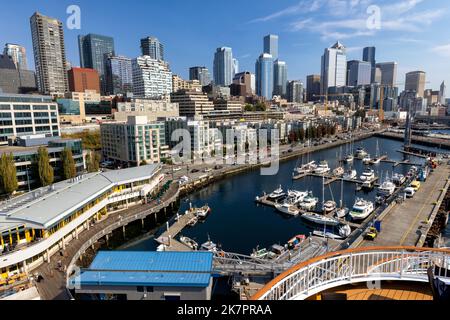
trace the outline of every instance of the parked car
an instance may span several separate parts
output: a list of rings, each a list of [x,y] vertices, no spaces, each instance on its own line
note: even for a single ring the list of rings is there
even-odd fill
[[[192,168],[191,173],[196,173],[200,171],[197,169],[193,169]]]

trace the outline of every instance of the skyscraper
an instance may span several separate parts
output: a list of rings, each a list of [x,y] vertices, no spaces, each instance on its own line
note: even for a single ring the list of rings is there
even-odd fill
[[[308,75],[307,78],[307,89],[306,87],[307,92],[306,97],[308,102],[320,100],[319,99],[318,95],[320,95],[321,87],[320,82],[321,84],[321,79],[320,75]]]
[[[17,69],[26,70],[28,70],[26,54],[26,51],[24,47],[16,44],[12,44],[8,43],[5,46],[4,50],[4,54],[5,54],[11,57],[15,64]]]
[[[233,77],[237,74],[239,73],[239,63],[237,59],[233,58]]]
[[[286,62],[278,60],[277,59],[274,63],[273,71],[274,73],[274,86],[273,95],[278,95],[284,97],[285,97],[287,92],[286,88],[287,84],[287,67]]]
[[[324,54],[321,60],[321,94],[327,94],[330,87],[341,87],[346,85],[347,72],[346,53],[346,49],[339,41],[330,48],[325,49]]]
[[[112,37],[94,34],[89,34],[87,35],[78,35],[78,42],[80,59],[80,63],[82,68],[88,68],[97,70],[100,78],[101,88],[102,93],[106,92],[107,88],[105,72],[105,60],[108,55],[115,55],[114,45],[114,41]]]
[[[206,86],[210,84],[211,81],[209,71],[206,67],[196,66],[195,67],[191,67],[189,70],[189,80],[198,80],[202,86]]]
[[[34,57],[38,88],[41,93],[46,94],[63,94],[68,91],[68,81],[66,69],[66,60],[63,28],[63,24],[56,19],[44,16],[37,12],[32,15],[30,19]]]
[[[445,81],[443,81],[440,87],[439,96],[439,103],[443,105],[447,104],[446,103],[446,88]]]
[[[133,86],[133,92],[134,96],[142,98],[159,98],[168,95],[172,92],[172,74],[167,63],[161,60],[157,60],[153,59],[149,56],[141,56],[132,60]]]
[[[256,94],[259,96],[264,97],[268,100],[271,100],[273,96],[273,59],[271,55],[266,53],[262,53],[259,57],[255,64],[256,84]]]
[[[356,60],[352,60],[347,62],[347,68],[348,72],[347,83],[348,86],[354,86],[369,85],[371,84],[372,70],[372,66],[370,62],[360,61]]]
[[[147,37],[140,40],[141,46],[141,51],[143,56],[150,56],[152,59],[165,61],[164,60],[164,46],[156,37],[150,36],[151,37]]]
[[[371,78],[370,83],[375,82],[375,78],[376,74],[375,75],[376,69],[376,48],[374,47],[365,47],[363,50],[363,61],[368,62],[371,64]]]
[[[422,71],[414,71],[406,74],[405,87],[405,91],[415,91],[417,96],[423,98],[424,96],[426,77],[426,73]]]
[[[302,82],[298,80],[293,80],[288,82],[287,87],[287,98],[288,102],[292,102],[299,103],[303,102],[304,92],[304,87]]]
[[[111,56],[111,55],[106,58],[105,65],[107,89],[107,94],[115,95],[120,94],[125,94],[133,91],[133,82],[132,63],[132,59],[122,56]]]
[[[382,85],[395,86],[395,85],[397,81],[397,63],[395,62],[386,62],[382,63],[377,63],[375,66],[381,70],[381,83]]]
[[[272,55],[272,58],[275,62],[278,58],[278,35],[274,35],[270,34],[264,37],[264,44],[263,53],[266,53]]]
[[[228,86],[232,83],[233,75],[233,62],[232,49],[228,47],[220,47],[222,48],[217,48],[214,57],[213,67],[214,79],[214,84],[220,86]]]

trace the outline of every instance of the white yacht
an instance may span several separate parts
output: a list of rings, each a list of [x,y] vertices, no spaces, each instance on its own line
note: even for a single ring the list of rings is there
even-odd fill
[[[217,245],[208,238],[208,241],[207,241],[201,245],[201,250],[213,252],[216,252],[217,250]]]
[[[367,152],[363,149],[365,148],[360,147],[358,148],[357,149],[355,153],[355,157],[359,159],[363,159],[367,154]]]
[[[319,200],[318,198],[312,196],[312,193],[309,193],[308,196],[306,196],[300,204],[300,207],[305,210],[313,210],[316,206]]]
[[[349,225],[347,224],[345,224],[340,227],[339,228],[339,235],[344,238],[347,238],[351,233],[351,229]]]
[[[356,178],[357,176],[357,171],[354,169],[349,169],[343,176],[344,179],[348,180],[352,180]]]
[[[299,215],[300,211],[296,206],[291,204],[287,202],[282,203],[284,204],[276,204],[275,207],[279,212],[290,215],[295,216]]]
[[[406,177],[404,175],[396,173],[394,173],[394,175],[392,177],[392,181],[395,185],[400,186],[405,183],[406,179]]]
[[[354,220],[362,220],[368,217],[374,210],[374,206],[373,202],[362,199],[357,198],[353,207],[350,213],[351,218]]]
[[[345,162],[348,163],[352,163],[354,160],[354,156],[351,154],[350,154],[345,158]]]
[[[349,209],[344,207],[345,208],[338,208],[335,213],[335,216],[338,218],[342,218],[346,217],[349,212]]]
[[[184,244],[194,250],[197,250],[198,248],[198,243],[192,239],[188,237],[184,236],[180,236],[180,242]]]
[[[369,154],[367,154],[362,160],[362,161],[365,165],[369,165],[370,164],[372,160]]]
[[[297,204],[303,201],[305,197],[307,197],[309,193],[306,191],[288,190],[288,196],[287,201],[288,201],[292,204]]]
[[[328,217],[320,214],[309,212],[308,213],[304,213],[301,217],[304,218],[304,219],[314,223],[323,225],[325,224],[329,226],[335,226],[339,225],[339,221],[337,219]]]
[[[317,166],[315,163],[315,161],[312,161],[308,163],[303,165],[300,167],[294,169],[295,173],[296,173],[301,175],[310,173],[314,171],[317,167]]]
[[[321,161],[319,165],[318,165],[316,169],[314,169],[314,173],[319,174],[324,174],[330,172],[331,169],[329,168],[328,163],[326,160],[322,160],[324,161]]]
[[[276,200],[281,198],[285,196],[286,195],[280,185],[278,189],[274,190],[268,197],[271,199]]]
[[[338,167],[333,170],[333,175],[337,177],[339,177],[343,175],[344,175],[345,171],[343,167]]]
[[[325,213],[329,213],[335,210],[337,205],[335,201],[329,200],[323,204],[323,210]]]
[[[378,195],[387,196],[391,196],[395,191],[396,186],[395,185],[394,183],[388,180],[386,180],[378,187],[377,192]]]
[[[375,177],[375,175],[374,170],[367,168],[362,174],[360,177],[360,180],[364,182],[365,181],[372,181]]]

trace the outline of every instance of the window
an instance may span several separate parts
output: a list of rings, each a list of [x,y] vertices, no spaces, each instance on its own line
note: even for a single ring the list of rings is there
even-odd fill
[[[166,294],[165,292],[164,297],[165,301],[180,301],[181,299],[181,294],[177,293],[172,293]]]

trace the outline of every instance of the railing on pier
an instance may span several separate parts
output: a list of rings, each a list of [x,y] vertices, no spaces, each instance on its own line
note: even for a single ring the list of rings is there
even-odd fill
[[[449,265],[450,261],[450,249],[442,249],[407,247],[375,247],[354,249],[331,253],[306,261],[295,266],[280,275],[270,282],[253,297],[254,300],[302,300],[320,292],[331,288],[358,282],[393,280],[428,282],[427,270],[431,266],[439,266],[439,273],[434,275],[450,279]]]

